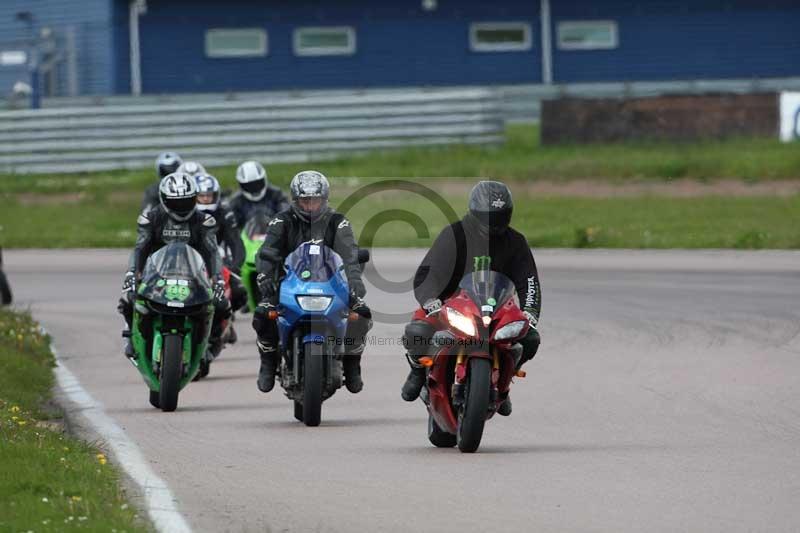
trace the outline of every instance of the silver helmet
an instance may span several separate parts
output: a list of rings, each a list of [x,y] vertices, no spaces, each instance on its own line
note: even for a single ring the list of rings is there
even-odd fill
[[[307,170],[299,173],[294,176],[291,182],[290,186],[293,208],[298,215],[308,220],[313,220],[317,218],[327,210],[330,186],[328,180],[322,173],[312,170]],[[320,199],[315,203],[313,199]]]
[[[184,173],[194,178],[198,176],[207,173],[203,165],[195,161],[184,161],[177,170]]]
[[[182,163],[182,159],[177,153],[168,151],[160,154],[156,159],[155,166],[159,179],[163,179],[166,176],[178,170],[178,169]]]
[[[220,198],[220,185],[217,179],[213,176],[209,174],[202,174],[194,178],[198,187],[197,210],[212,213],[218,210]]]
[[[237,168],[236,175],[236,179],[245,198],[253,202],[257,202],[263,199],[267,192],[268,180],[265,168],[258,161],[246,161]]]
[[[195,179],[187,174],[180,172],[175,172],[163,178],[160,183],[159,188],[160,203],[170,217],[177,221],[186,221],[193,215],[196,209],[196,203],[198,188]]]

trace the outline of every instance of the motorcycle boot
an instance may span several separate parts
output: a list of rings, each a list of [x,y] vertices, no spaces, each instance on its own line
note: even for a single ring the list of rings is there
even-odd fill
[[[418,357],[412,355],[407,353],[406,356],[411,367],[409,374],[401,389],[401,395],[403,399],[408,402],[414,401],[418,398],[424,384],[426,376],[425,368],[417,362]]]
[[[361,365],[360,367],[361,354],[348,354],[344,356],[343,365],[343,369],[345,384],[348,391],[354,394],[360,392],[363,388],[363,381],[361,375]]]
[[[259,390],[263,393],[267,393],[274,389],[276,372],[278,361],[278,356],[276,347],[268,342],[263,342],[260,338],[257,342],[261,361],[257,385]]]
[[[509,416],[512,412],[512,404],[510,398],[509,393],[505,393],[504,397],[501,395],[501,402],[497,409],[497,413],[502,416]]]
[[[401,389],[401,396],[405,401],[412,402],[418,398],[426,379],[426,370],[419,362],[419,358],[425,356],[430,349],[430,340],[435,330],[433,326],[421,320],[414,320],[406,326],[403,338],[403,343],[406,350],[406,357],[411,368],[410,372]]]

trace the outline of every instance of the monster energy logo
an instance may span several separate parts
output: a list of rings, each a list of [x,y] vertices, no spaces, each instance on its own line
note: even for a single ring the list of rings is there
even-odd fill
[[[491,256],[474,256],[474,266],[473,271],[480,271],[487,270],[485,271],[491,270],[490,266],[491,262]]]

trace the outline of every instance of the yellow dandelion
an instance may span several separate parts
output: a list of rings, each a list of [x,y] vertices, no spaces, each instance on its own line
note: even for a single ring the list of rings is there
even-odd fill
[[[19,407],[15,405],[10,408],[10,412],[15,413],[21,412]]]
[[[25,426],[27,423],[28,422],[24,420],[20,420],[16,422],[20,426]]]
[[[82,499],[82,497],[80,496],[72,496],[71,499],[74,502],[80,502]]]
[[[105,455],[101,453],[100,453],[96,455],[96,457],[98,461],[101,465],[105,465],[107,463],[107,459]]]
[[[11,419],[12,421],[16,421],[20,418],[16,416],[12,416]]]
[[[63,450],[68,452],[70,450],[69,447],[63,447]]]

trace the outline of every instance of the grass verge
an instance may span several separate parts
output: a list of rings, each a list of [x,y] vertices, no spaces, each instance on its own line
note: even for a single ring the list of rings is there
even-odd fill
[[[527,236],[531,245],[537,247],[682,248],[800,249],[800,229],[790,221],[800,220],[800,196],[780,197],[715,197],[681,198],[644,197],[632,198],[578,198],[566,197],[536,198],[516,193],[513,226]],[[52,248],[77,247],[132,247],[135,237],[138,197],[122,200],[97,195],[74,203],[27,205],[12,197],[5,203],[2,236],[3,246],[15,248],[35,247]],[[395,191],[371,196],[358,203],[347,213],[363,246],[428,247],[448,219],[436,205],[414,193]],[[443,195],[446,204],[460,217],[466,210],[466,193]],[[420,233],[404,218],[408,212],[422,223]],[[332,205],[338,205],[342,197],[332,199]],[[375,236],[371,243],[368,234]]]
[[[303,168],[319,168],[329,176],[388,177],[418,178],[427,177],[490,177],[506,180],[544,180],[557,181],[598,178],[615,181],[636,179],[653,180],[669,180],[682,178],[708,180],[723,178],[753,181],[800,178],[800,152],[794,145],[780,142],[776,139],[741,139],[687,143],[648,142],[593,145],[541,146],[538,127],[531,124],[515,124],[507,127],[505,144],[491,147],[475,146],[454,146],[411,149],[373,153],[369,155],[298,164],[281,164],[269,165],[270,178],[278,185],[286,185],[293,175]],[[142,170],[55,175],[0,175],[0,190],[4,193],[78,193],[140,191],[154,180],[153,171],[150,167]],[[234,187],[235,165],[210,169],[226,187]]]
[[[0,309],[0,531],[147,531],[126,500],[120,488],[119,473],[99,450],[91,445],[50,428],[47,421],[50,415],[46,406],[50,400],[54,377],[52,369],[55,363],[49,347],[49,339],[41,334],[38,327],[28,314]]]

